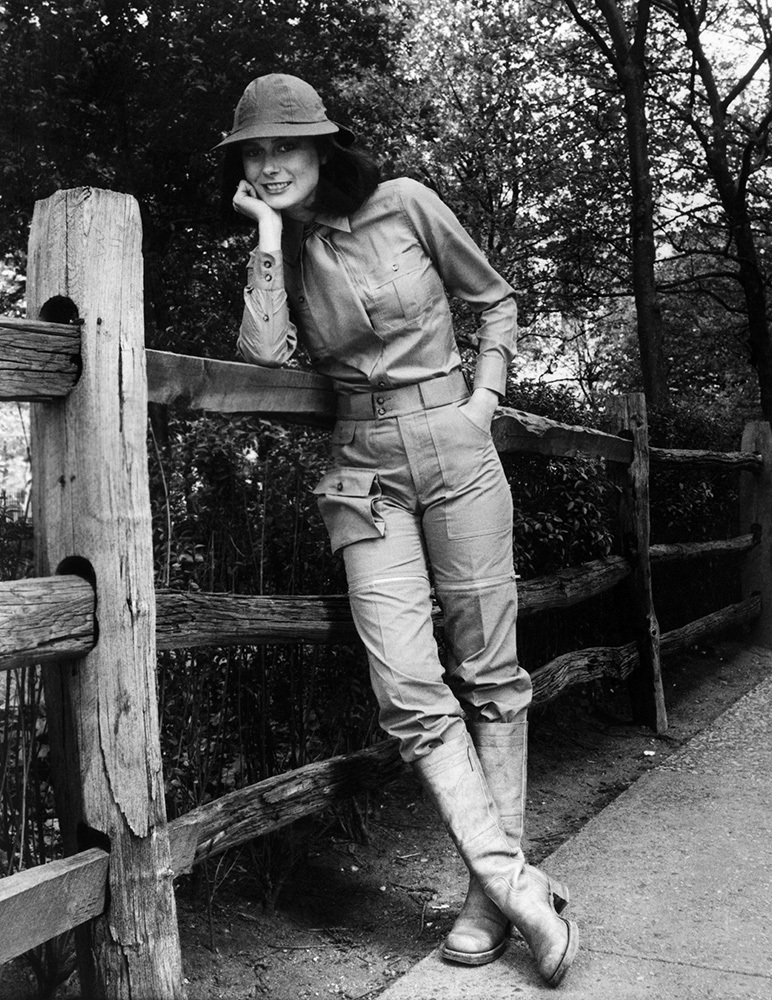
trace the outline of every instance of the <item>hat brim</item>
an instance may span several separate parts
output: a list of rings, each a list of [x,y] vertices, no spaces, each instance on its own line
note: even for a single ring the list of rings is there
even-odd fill
[[[278,123],[264,124],[256,123],[244,126],[231,133],[211,149],[217,149],[255,138],[268,138],[288,136],[313,136],[329,134],[335,134],[340,145],[349,146],[355,141],[355,134],[349,129],[330,120],[318,122],[298,123]]]

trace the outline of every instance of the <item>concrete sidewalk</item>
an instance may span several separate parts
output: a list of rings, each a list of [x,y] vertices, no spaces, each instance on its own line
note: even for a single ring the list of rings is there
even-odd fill
[[[547,996],[575,1000],[772,1000],[772,935],[769,905],[772,892],[772,651],[754,648],[739,655],[768,658],[771,675],[707,728],[630,787],[544,862],[543,867],[568,883],[573,898],[568,912],[580,926],[580,953],[558,990],[542,985],[523,942],[513,940],[502,960],[477,968],[446,964],[435,951],[379,996],[379,1000],[519,1000]]]

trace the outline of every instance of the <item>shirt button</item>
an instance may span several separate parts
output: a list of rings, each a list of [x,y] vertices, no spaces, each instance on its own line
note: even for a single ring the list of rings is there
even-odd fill
[[[382,396],[380,396],[376,398],[376,402],[381,405],[384,401],[384,397]]]
[[[385,409],[381,407],[377,411],[378,415],[382,416],[386,413]]]
[[[267,260],[265,261],[264,262],[264,267],[268,269],[272,268],[272,262]]]
[[[246,288],[247,293],[252,293],[253,289],[253,286],[251,285],[247,285]]]
[[[379,387],[385,387],[385,383],[384,381],[380,381],[377,383]]]
[[[272,275],[268,274],[266,275],[265,276],[265,280],[266,282],[270,282],[272,279]]]
[[[336,486],[336,487],[338,491],[342,491],[343,489],[343,484],[342,482],[338,482]]]
[[[399,265],[396,263],[391,264],[392,270],[396,271],[399,269]]]
[[[300,303],[304,303],[305,301],[305,297],[301,295],[302,296],[299,296],[298,300]]]
[[[269,315],[265,314],[262,319],[266,322],[270,321],[269,320]]]

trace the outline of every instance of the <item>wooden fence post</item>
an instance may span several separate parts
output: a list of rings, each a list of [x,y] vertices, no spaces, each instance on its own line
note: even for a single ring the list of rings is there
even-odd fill
[[[758,592],[762,598],[762,612],[751,633],[752,641],[759,645],[772,648],[772,431],[767,421],[754,421],[745,426],[742,438],[741,450],[760,453],[763,459],[762,469],[757,473],[743,472],[740,479],[740,503],[741,531],[759,531],[760,543],[747,554],[743,564],[742,583],[743,598]]]
[[[144,353],[141,234],[138,206],[128,195],[87,188],[59,192],[36,206],[30,236],[27,311],[35,319],[54,296],[68,297],[81,316],[82,375],[66,400],[33,405],[33,482],[37,569],[41,576],[89,564],[96,592],[97,644],[84,658],[45,667],[44,678],[59,813],[68,851],[98,846],[109,849],[108,908],[104,916],[84,926],[78,945],[82,996],[96,999],[153,1000],[184,997],[164,798],[155,674],[155,606],[146,442],[147,396]]]
[[[612,412],[621,431],[629,434],[633,443],[633,459],[621,479],[622,487],[620,514],[624,554],[632,562],[631,584],[640,666],[629,678],[632,711],[634,720],[648,725],[658,733],[667,730],[667,718],[660,662],[660,631],[653,601],[650,551],[649,468],[649,444],[645,397],[640,392],[614,398]]]

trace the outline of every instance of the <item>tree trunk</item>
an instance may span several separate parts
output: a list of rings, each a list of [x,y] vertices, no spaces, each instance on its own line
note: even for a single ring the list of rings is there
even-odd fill
[[[662,319],[655,279],[656,252],[653,220],[654,206],[649,149],[649,139],[645,105],[645,68],[631,55],[619,74],[624,94],[628,155],[630,168],[632,277],[637,316],[637,325],[644,393],[650,409],[660,409],[668,400],[668,389],[664,361]]]
[[[661,408],[668,400],[668,388],[664,362],[662,319],[655,282],[654,202],[649,151],[649,134],[646,113],[646,90],[647,82],[645,61],[646,43],[651,5],[650,0],[639,0],[632,40],[625,15],[617,0],[595,0],[595,5],[606,23],[609,38],[579,11],[575,0],[564,0],[577,24],[593,42],[612,68],[623,94],[631,196],[630,229],[632,264],[632,283],[637,316],[637,326],[644,393],[650,410]]]

